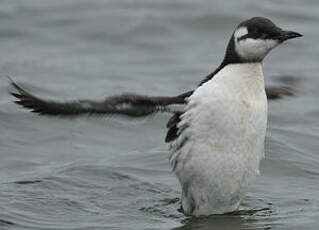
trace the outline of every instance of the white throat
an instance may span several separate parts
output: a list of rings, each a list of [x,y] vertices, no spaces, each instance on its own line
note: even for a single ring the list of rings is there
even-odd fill
[[[215,81],[219,82],[220,81],[228,85],[234,85],[236,90],[244,91],[248,90],[252,93],[264,93],[264,78],[262,70],[262,64],[258,62],[259,63],[246,63],[234,64],[230,64],[224,67],[213,79],[216,78]],[[239,92],[233,92],[235,94]]]

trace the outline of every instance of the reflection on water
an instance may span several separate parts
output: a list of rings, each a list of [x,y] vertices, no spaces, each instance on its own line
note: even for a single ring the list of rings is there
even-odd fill
[[[318,39],[318,17],[319,1],[289,1],[285,0],[261,2],[247,0],[239,2],[191,1],[129,1],[125,0],[93,1],[6,0],[1,2],[0,15],[1,20],[0,29],[1,48],[0,57],[0,128],[0,229],[7,229],[215,229],[317,229],[319,209],[318,165],[319,161],[317,140],[319,135],[317,75],[319,46],[314,46]],[[47,98],[67,99],[74,98],[90,98],[95,99],[123,92],[135,92],[154,95],[175,95],[193,88],[218,65],[223,55],[226,43],[235,25],[242,20],[257,15],[268,17],[280,26],[305,34],[303,38],[286,44],[272,52],[265,61],[264,68],[267,85],[277,86],[282,83],[292,85],[297,89],[295,97],[269,103],[269,121],[266,145],[266,158],[262,164],[261,173],[245,198],[240,209],[248,210],[248,214],[189,218],[179,212],[180,187],[169,167],[167,147],[164,143],[165,125],[169,115],[161,114],[148,119],[130,121],[126,118],[105,117],[82,117],[74,119],[63,119],[39,117],[17,107],[8,93],[11,89],[6,76],[10,76],[35,94]],[[271,76],[293,76],[294,78],[277,78]],[[260,210],[254,214],[250,210]]]
[[[262,209],[258,209],[242,210],[236,211],[232,213],[221,215],[214,215],[206,217],[190,218],[186,219],[182,221],[183,225],[180,227],[174,228],[171,230],[184,230],[195,229],[202,230],[215,228],[213,229],[232,229],[230,230],[239,229],[254,229],[254,223],[258,223],[256,218],[266,218],[270,216],[272,212],[270,208],[264,208]],[[257,224],[255,227],[259,226],[258,229],[271,229],[270,225],[266,224],[263,226]]]

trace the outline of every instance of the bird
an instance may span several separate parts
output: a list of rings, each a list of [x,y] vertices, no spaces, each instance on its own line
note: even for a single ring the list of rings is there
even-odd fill
[[[287,40],[302,37],[300,33],[284,30],[277,26],[269,19],[262,17],[253,17],[242,22],[235,28],[228,43],[224,57],[217,69],[202,80],[195,89],[176,96],[163,96],[155,97],[136,94],[127,94],[112,96],[100,101],[86,100],[78,100],[63,102],[51,101],[34,96],[12,81],[12,85],[18,91],[10,93],[18,99],[16,103],[41,115],[64,116],[73,116],[83,114],[122,114],[134,117],[146,116],[153,113],[162,111],[174,113],[167,123],[168,129],[165,140],[169,147],[169,160],[173,171],[177,177],[181,187],[181,209],[186,216],[205,216],[215,214],[223,214],[233,212],[239,209],[240,203],[259,172],[260,161],[264,158],[264,146],[267,124],[267,98],[272,99],[291,94],[289,90],[274,88],[265,88],[262,62],[270,51]],[[171,105],[184,105],[179,110],[171,109]]]

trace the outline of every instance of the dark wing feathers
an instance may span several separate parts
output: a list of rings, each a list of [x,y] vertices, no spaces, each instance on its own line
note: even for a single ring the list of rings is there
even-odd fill
[[[14,92],[10,93],[19,100],[14,102],[41,115],[64,116],[71,116],[83,114],[121,114],[135,117],[146,116],[152,113],[160,111],[170,111],[166,106],[173,104],[184,104],[186,100],[184,94],[174,97],[154,97],[131,94],[125,94],[117,96],[108,97],[104,100],[99,101],[87,100],[76,100],[64,102],[58,102],[49,100],[45,100],[35,96],[27,92],[14,82],[12,80],[12,85],[18,92]],[[188,91],[185,95],[190,95]]]
[[[282,98],[284,96],[294,96],[294,94],[293,90],[289,87],[267,87],[265,88],[267,97],[269,100],[273,100]]]
[[[165,141],[166,143],[170,142],[174,140],[178,137],[178,128],[177,126],[180,121],[181,121],[180,116],[184,113],[180,112],[176,112],[169,120],[167,124],[168,131],[166,136]]]
[[[180,115],[182,115],[182,112],[176,112],[168,121],[166,126],[167,128],[171,128],[175,126],[180,120]]]
[[[187,103],[186,99],[195,91],[189,91],[180,95],[171,97],[156,97],[133,94],[125,94],[117,96],[112,96],[100,101],[86,100],[76,100],[64,102],[58,102],[50,100],[44,100],[29,93],[19,86],[15,82],[11,81],[12,86],[18,91],[10,93],[18,100],[14,102],[32,111],[41,115],[62,116],[72,116],[84,114],[101,114],[105,115],[116,114],[121,114],[133,117],[139,117],[146,116],[159,111],[166,112],[173,112],[169,109],[169,105],[183,104]],[[278,99],[284,96],[290,96],[294,95],[292,88],[296,83],[295,78],[291,77],[287,77],[278,79],[287,86],[283,87],[266,87],[266,93],[269,100]],[[181,119],[182,112],[175,112],[167,124],[168,130],[165,141],[170,142],[176,139],[181,132],[177,126]],[[207,76],[201,83],[202,84],[211,79],[217,70],[215,72]]]
[[[12,86],[19,92],[17,93],[10,93],[19,100],[14,102],[26,108],[31,109],[32,112],[37,113],[41,115],[77,115],[86,112],[89,104],[92,104],[92,102],[83,100],[66,102],[67,103],[44,100],[33,95],[29,93],[16,84],[17,83],[12,82]]]

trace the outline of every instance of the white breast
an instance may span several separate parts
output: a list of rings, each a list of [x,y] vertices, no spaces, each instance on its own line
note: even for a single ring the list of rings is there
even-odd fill
[[[267,100],[264,87],[264,81],[261,64],[232,64],[225,67],[211,80],[196,89],[190,98],[178,126],[182,131],[180,135],[171,145],[170,161],[183,189],[182,200],[182,205],[186,214],[203,215],[224,213],[233,211],[238,208],[241,199],[258,172],[260,160],[264,157],[264,144],[267,122]]]

